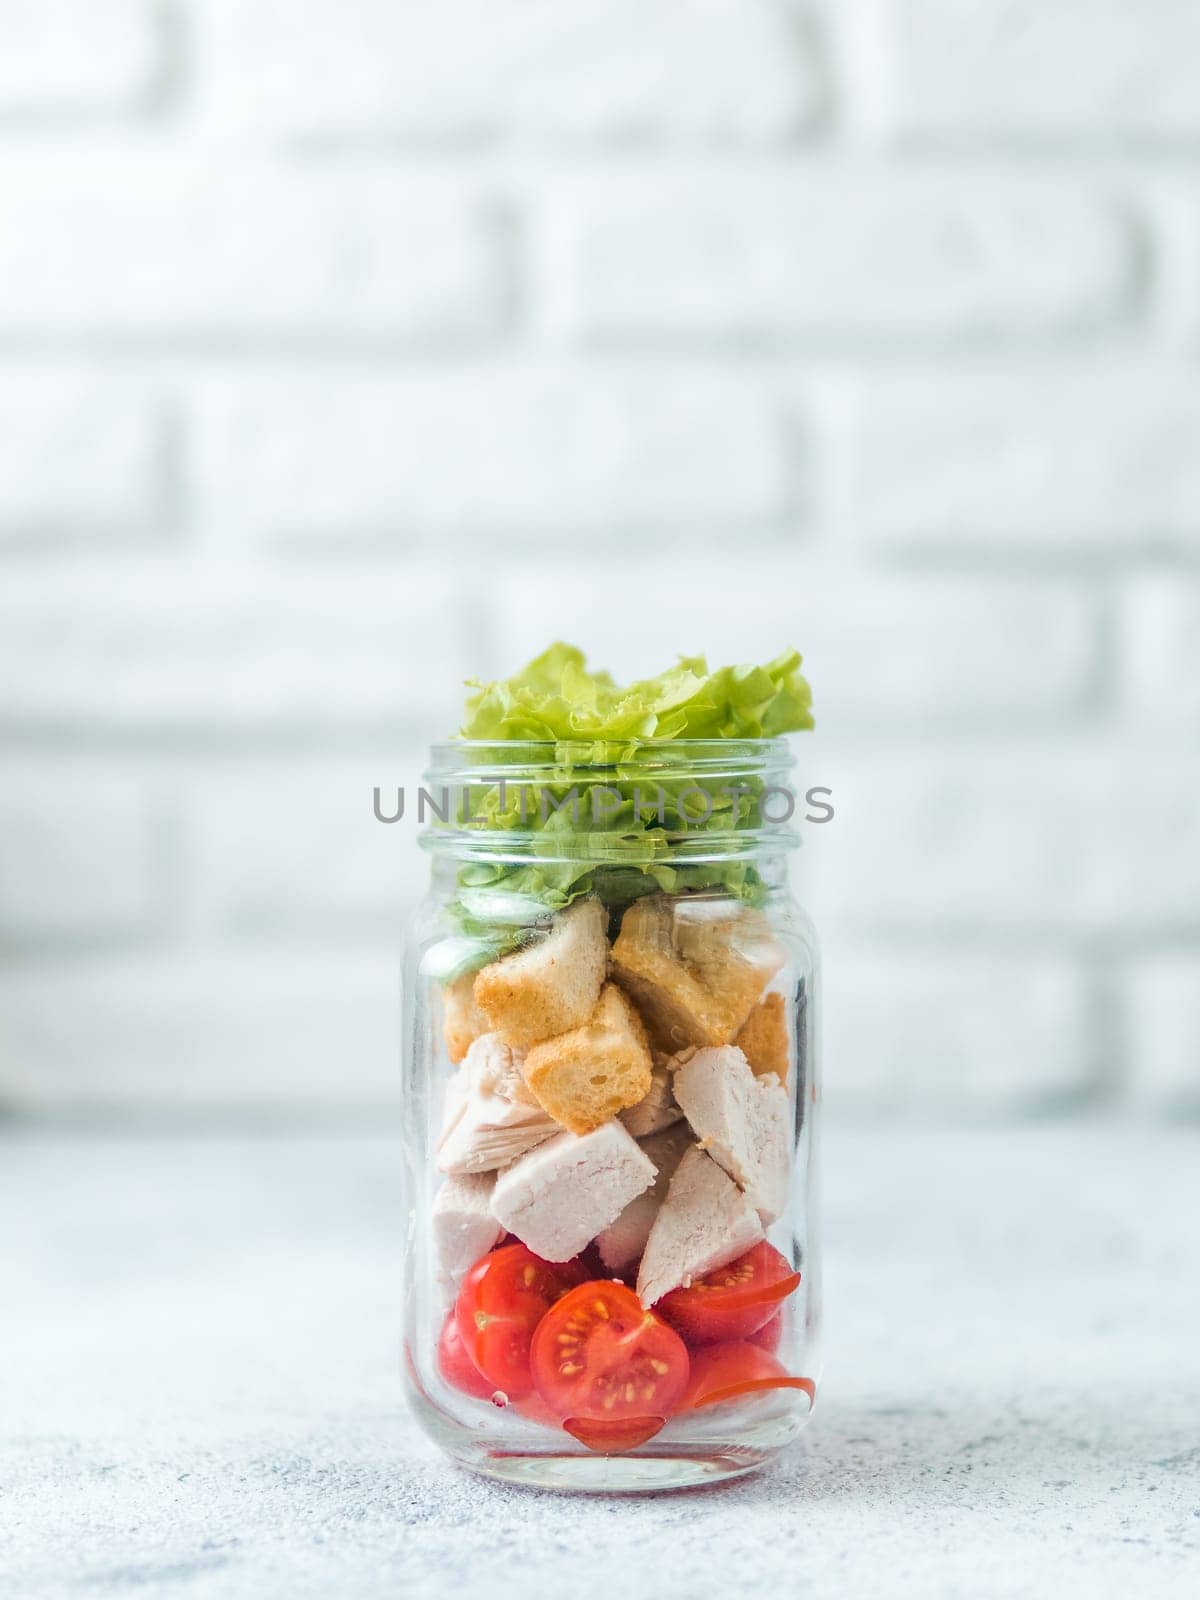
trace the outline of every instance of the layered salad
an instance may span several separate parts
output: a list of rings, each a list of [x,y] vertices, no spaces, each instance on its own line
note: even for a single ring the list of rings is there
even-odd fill
[[[469,810],[485,846],[457,865],[443,933],[426,950],[421,969],[436,992],[441,1073],[430,1138],[438,1184],[432,1206],[432,1261],[440,1303],[436,1365],[444,1382],[482,1408],[503,1407],[600,1453],[635,1450],[677,1419],[778,1390],[815,1398],[811,1377],[786,1365],[784,1327],[801,1297],[790,1228],[796,1131],[803,1112],[802,995],[752,843],[762,829],[762,779],[745,776],[745,751],[811,723],[809,690],[794,652],[763,666],[710,670],[700,658],[628,687],[589,670],[579,651],[557,644],[509,681],[474,686],[460,736],[489,778]],[[541,751],[535,784],[504,783],[505,752]],[[697,776],[697,749],[711,773],[742,772],[738,784]]]

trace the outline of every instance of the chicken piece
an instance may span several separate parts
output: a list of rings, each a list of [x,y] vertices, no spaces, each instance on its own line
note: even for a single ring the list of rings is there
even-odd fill
[[[735,1046],[701,1049],[673,1075],[674,1095],[699,1142],[745,1193],[748,1201],[768,1224],[779,1216],[786,1207],[790,1172],[790,1103],[787,1093],[774,1075],[755,1077],[742,1051]]]
[[[612,953],[613,976],[636,1002],[654,1043],[668,1055],[688,1045],[701,1046],[727,1044],[740,1029],[768,983],[783,963],[783,956],[760,912],[721,900],[675,900],[654,895],[637,901],[626,910]]]
[[[488,1031],[488,1019],[475,1003],[474,996],[475,973],[465,973],[442,990],[443,1016],[443,1032],[450,1061],[454,1064],[460,1063],[474,1039]]]
[[[741,1049],[754,1073],[759,1076],[774,1074],[786,1085],[789,1071],[790,1042],[784,996],[776,991],[766,995],[750,1014],[734,1042]]]
[[[652,1067],[650,1087],[641,1100],[620,1113],[621,1120],[634,1137],[641,1139],[666,1129],[681,1119],[682,1113],[673,1097],[670,1071],[664,1058],[659,1056]]]
[[[644,1028],[632,1003],[615,984],[606,984],[592,1013],[582,1026],[531,1047],[524,1061],[524,1078],[530,1092],[546,1112],[576,1134],[585,1134],[646,1097],[652,1081],[651,1056]]]
[[[583,1136],[564,1131],[521,1158],[498,1177],[492,1198],[492,1211],[497,1220],[537,1255],[548,1261],[564,1261],[574,1257],[621,1213],[629,1201],[649,1187],[656,1177],[653,1163],[616,1119]]]
[[[474,1001],[488,1019],[489,1027],[511,1043],[527,1047],[584,1025],[597,1003],[607,967],[606,913],[598,900],[585,898],[556,916],[548,934],[529,946],[484,967],[474,978]]]
[[[655,1165],[656,1176],[651,1188],[630,1201],[615,1220],[599,1234],[596,1241],[603,1264],[608,1271],[621,1274],[639,1260],[671,1179],[685,1152],[693,1143],[691,1130],[680,1120],[674,1126],[639,1140],[640,1147]]]
[[[638,1275],[637,1292],[644,1306],[652,1306],[667,1293],[739,1257],[764,1237],[762,1225],[756,1210],[720,1166],[702,1150],[692,1145],[685,1151],[672,1178],[647,1239]]]
[[[449,1175],[439,1187],[432,1206],[432,1229],[439,1281],[448,1298],[456,1292],[461,1279],[468,1269],[498,1242],[504,1231],[491,1213],[490,1202],[495,1180],[493,1173]]]
[[[557,1133],[558,1126],[531,1098],[521,1082],[522,1100],[500,1091],[515,1077],[520,1080],[519,1060],[511,1049],[494,1034],[484,1034],[472,1044],[454,1077],[447,1082],[442,1130],[437,1147],[437,1166],[441,1171],[458,1175],[496,1170]]]
[[[511,1046],[494,1033],[486,1033],[473,1042],[466,1057],[467,1072],[472,1086],[483,1094],[499,1095],[518,1104],[534,1107],[539,1103],[526,1084],[523,1072],[523,1052]]]

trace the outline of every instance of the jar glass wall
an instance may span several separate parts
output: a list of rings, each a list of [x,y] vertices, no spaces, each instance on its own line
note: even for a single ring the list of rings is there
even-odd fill
[[[780,740],[718,740],[613,746],[522,743],[437,746],[428,777],[432,885],[407,934],[404,977],[405,1293],[404,1360],[408,1397],[424,1429],[458,1463],[495,1477],[575,1491],[672,1488],[753,1471],[794,1438],[809,1418],[819,1374],[820,1289],[816,1207],[818,968],[814,930],[787,890],[787,746]]]

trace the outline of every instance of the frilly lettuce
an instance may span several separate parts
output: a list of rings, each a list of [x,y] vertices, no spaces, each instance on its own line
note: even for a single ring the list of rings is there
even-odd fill
[[[810,687],[800,672],[801,655],[789,650],[764,666],[729,666],[709,672],[704,656],[681,658],[676,667],[622,688],[604,671],[589,671],[582,650],[558,641],[511,678],[490,683],[468,682],[477,692],[468,698],[461,738],[477,740],[598,740],[609,741],[772,737],[813,727]]]

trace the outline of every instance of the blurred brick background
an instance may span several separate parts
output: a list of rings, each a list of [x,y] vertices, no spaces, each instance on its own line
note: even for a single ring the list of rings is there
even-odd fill
[[[410,831],[371,820],[371,786],[417,782],[429,739],[451,729],[462,676],[508,670],[556,634],[576,638],[619,670],[654,670],[681,651],[759,658],[793,639],[808,657],[821,728],[798,745],[801,781],[834,788],[837,821],[808,831],[797,876],[826,937],[828,1100],[861,1116],[1196,1113],[1200,1077],[1200,8],[1191,0],[316,0],[0,0],[0,1106],[19,1112],[351,1115],[396,1100],[398,927],[425,870]]]

